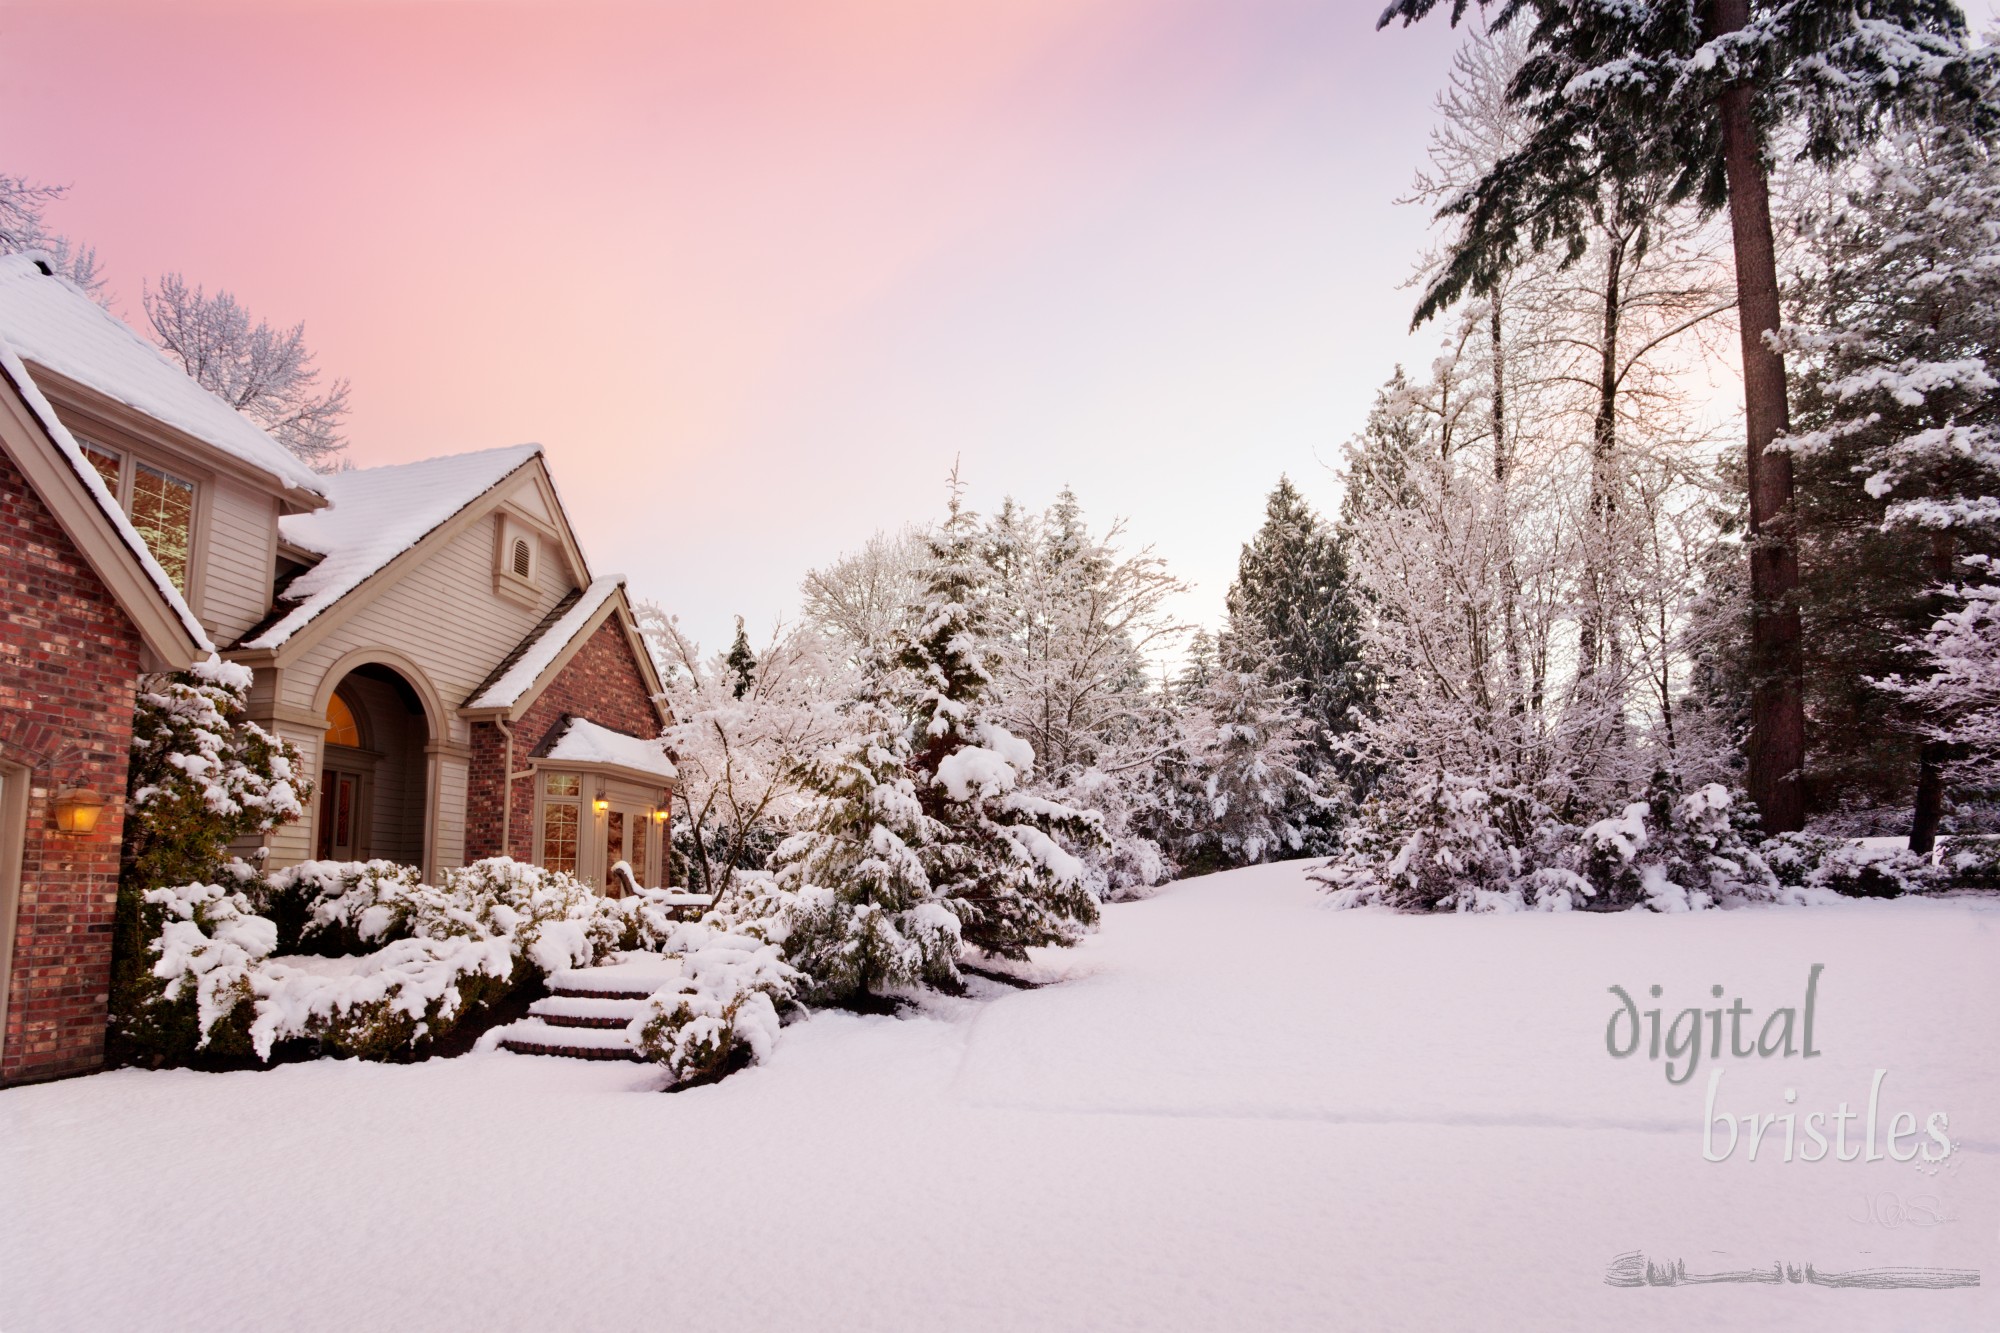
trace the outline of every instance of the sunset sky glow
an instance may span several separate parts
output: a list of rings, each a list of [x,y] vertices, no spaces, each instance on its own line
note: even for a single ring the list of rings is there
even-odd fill
[[[0,169],[73,187],[51,221],[101,251],[122,314],[137,321],[142,283],[169,269],[234,293],[273,321],[303,321],[325,371],[353,380],[352,457],[362,466],[529,440],[543,442],[597,572],[621,570],[715,647],[739,611],[758,629],[793,609],[799,575],[881,529],[934,516],[955,456],[982,510],[1008,494],[1039,507],[1067,482],[1098,522],[1118,515],[1200,587],[1185,612],[1211,621],[1269,486],[1287,470],[1327,509],[1339,494],[1328,468],[1396,361],[1428,361],[1437,333],[1404,334],[1425,214],[1392,202],[1410,183],[1454,36],[1443,24],[1375,33],[1376,0],[690,0],[684,3],[169,3],[0,8]]]

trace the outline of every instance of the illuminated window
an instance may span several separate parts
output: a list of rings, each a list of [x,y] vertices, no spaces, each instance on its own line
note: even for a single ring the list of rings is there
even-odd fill
[[[79,441],[86,459],[100,475],[111,495],[115,498],[119,495],[122,460],[118,453],[88,441]]]
[[[186,590],[189,570],[194,502],[194,485],[142,463],[135,467],[129,513],[134,526],[174,585]]]
[[[327,711],[327,728],[324,739],[327,744],[359,748],[362,743],[357,721],[347,703],[337,693],[330,699]]]
[[[550,772],[545,775],[545,791],[548,796],[574,797],[580,794],[580,775],[573,773],[564,773]]]
[[[542,865],[548,870],[575,873],[577,865],[579,822],[579,807],[573,803],[551,802],[544,806]]]

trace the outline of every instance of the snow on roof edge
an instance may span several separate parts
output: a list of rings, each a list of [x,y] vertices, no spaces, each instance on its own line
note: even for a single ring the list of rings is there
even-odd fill
[[[512,707],[604,604],[626,582],[623,574],[612,574],[594,579],[573,607],[537,639],[507,671],[464,706],[469,709]]]
[[[9,317],[0,327],[16,326],[9,340],[21,362],[37,364],[202,443],[275,480],[283,489],[324,497],[321,477],[255,422],[204,387],[118,315],[106,309],[62,274],[42,271],[51,259],[44,251],[35,250],[0,256],[0,293],[21,292],[19,303],[0,299],[0,310]],[[16,289],[15,282],[35,283]]]
[[[323,525],[346,518],[337,494],[331,495],[329,507],[309,514],[284,516],[279,522],[280,535],[295,545],[322,555],[323,559],[292,585],[295,590],[303,582],[308,589],[297,598],[281,597],[280,602],[291,601],[291,608],[255,635],[235,645],[242,649],[276,650],[400,557],[436,532],[544,452],[538,443],[489,449],[333,474],[327,480],[332,491],[399,471],[454,461],[500,456],[499,462],[513,458],[498,475],[484,476],[477,490],[461,496],[448,510],[417,513],[407,530],[373,528],[371,538],[344,550],[341,543],[298,533],[299,527]]]
[[[213,654],[217,649],[203,626],[103,482],[101,475],[85,458],[75,438],[62,423],[19,356],[5,339],[0,337],[0,365],[25,402],[112,525],[164,601],[190,635],[198,650]]]
[[[678,777],[677,769],[665,752],[664,743],[658,738],[635,737],[580,717],[572,717],[555,744],[541,758],[562,762],[612,765],[669,779]]]

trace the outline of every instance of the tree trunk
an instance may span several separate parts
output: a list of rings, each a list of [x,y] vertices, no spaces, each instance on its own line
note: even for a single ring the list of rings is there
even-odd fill
[[[1503,648],[1509,716],[1517,718],[1524,711],[1526,690],[1518,625],[1519,578],[1512,548],[1512,515],[1507,493],[1512,469],[1512,446],[1507,432],[1505,358],[1501,291],[1497,287],[1492,295],[1489,315],[1493,362],[1493,410],[1494,451],[1493,473],[1502,508],[1503,574]],[[1518,775],[1520,735],[1515,735],[1513,761]]]
[[[1767,447],[1790,427],[1783,355],[1766,340],[1781,324],[1767,181],[1752,115],[1753,89],[1746,83],[1726,88],[1718,102],[1733,238],[1746,403],[1752,616],[1752,694],[1748,759],[1748,789],[1769,832],[1796,831],[1804,822],[1803,764],[1804,732],[1801,625],[1796,596],[1799,574],[1794,530],[1792,461],[1788,453],[1766,454]],[[1714,0],[1714,30],[1721,35],[1747,26],[1750,0]]]
[[[1913,818],[1908,844],[1909,851],[1928,855],[1933,849],[1942,814],[1944,793],[1943,768],[1946,757],[1946,745],[1932,740],[1924,744],[1920,750],[1919,772]]]
[[[1587,604],[1580,628],[1578,676],[1593,678],[1604,658],[1604,640],[1609,634],[1606,588],[1610,550],[1610,528],[1616,504],[1611,475],[1616,451],[1617,367],[1626,237],[1610,227],[1604,229],[1607,254],[1598,349],[1599,368],[1597,400],[1594,413],[1585,579]]]
[[[1928,854],[1934,849],[1937,831],[1941,820],[1945,795],[1944,766],[1950,756],[1947,744],[1933,740],[1925,743],[1920,747],[1918,776],[1908,848],[1913,852]],[[1943,532],[1932,535],[1927,564],[1931,578],[1941,584],[1949,581],[1955,568],[1956,550],[1955,534]]]

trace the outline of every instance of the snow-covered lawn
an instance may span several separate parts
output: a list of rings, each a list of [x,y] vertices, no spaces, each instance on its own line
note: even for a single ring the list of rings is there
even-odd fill
[[[117,1073],[0,1093],[0,1329],[516,1329],[1983,1329],[2000,1327],[2000,1067],[2000,899],[1968,898],[1698,914],[1425,918],[1327,910],[1290,866],[1192,880],[1144,903],[1112,907],[1086,947],[1041,964],[1056,986],[985,993],[901,1021],[826,1013],[788,1029],[772,1061],[712,1087],[664,1097],[648,1069],[491,1053],[406,1068],[327,1062],[255,1074]],[[1959,1151],[1932,1172],[1888,1161],[1783,1162],[1775,1130],[1757,1161],[1704,1162],[1701,1121],[1711,1063],[1726,1068],[1718,1105],[1739,1115],[1866,1107],[1873,1070],[1886,1068],[1879,1113],[1945,1111]],[[1681,1087],[1645,1051],[1614,1060],[1604,1046],[1619,984],[1643,1007],[1751,1008],[1799,1007],[1816,962],[1815,1059],[1706,1059]],[[1696,1274],[1812,1263],[1821,1274],[1892,1266],[1984,1271],[1980,1288],[1876,1291],[1797,1283],[1614,1288],[1604,1278],[1614,1257],[1633,1250]]]

